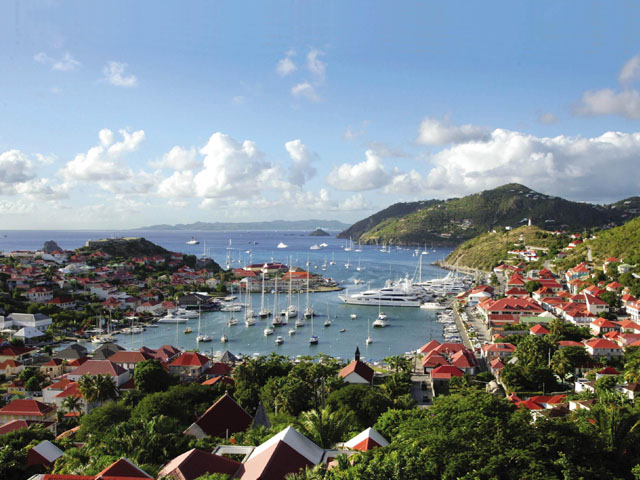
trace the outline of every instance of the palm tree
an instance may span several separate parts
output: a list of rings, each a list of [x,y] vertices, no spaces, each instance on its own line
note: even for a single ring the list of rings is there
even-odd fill
[[[100,374],[95,377],[95,383],[97,390],[97,400],[100,402],[104,402],[108,400],[114,400],[118,397],[119,391],[117,386],[113,380],[109,375],[105,374]]]
[[[353,420],[351,412],[337,411],[333,411],[328,407],[321,409],[315,409],[301,413],[301,426],[305,433],[318,445],[323,448],[330,448],[337,442],[342,440],[353,424]]]
[[[78,386],[80,391],[82,395],[86,400],[88,405],[95,404],[98,400],[98,393],[95,381],[93,376],[87,375],[83,375],[78,381]]]
[[[83,408],[82,401],[80,397],[72,395],[65,398],[62,403],[62,407],[68,412],[74,412],[81,413]]]

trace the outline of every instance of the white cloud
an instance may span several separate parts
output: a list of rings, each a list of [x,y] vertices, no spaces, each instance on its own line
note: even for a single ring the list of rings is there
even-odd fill
[[[63,185],[50,185],[49,180],[37,177],[35,173],[37,167],[48,165],[52,162],[52,157],[39,154],[36,154],[31,158],[19,150],[10,150],[0,154],[0,195],[20,195],[30,199],[51,200],[63,198],[67,197],[67,188]]]
[[[26,182],[34,178],[36,176],[32,171],[32,163],[26,154],[18,150],[10,150],[0,154],[0,184],[4,187],[2,190],[14,184]]]
[[[559,119],[558,118],[555,114],[548,112],[543,112],[545,113],[540,113],[538,117],[538,122],[542,124],[548,124],[546,125],[558,123]]]
[[[325,79],[326,75],[326,68],[327,64],[319,59],[319,55],[320,56],[325,54],[321,51],[313,48],[307,53],[307,67],[309,71],[313,74],[315,78],[317,83],[323,83]]]
[[[484,127],[469,125],[462,125],[458,126],[451,124],[447,116],[443,120],[427,117],[421,122],[416,143],[426,145],[435,146],[468,142],[473,141],[485,141],[488,137],[488,130]]]
[[[61,71],[69,71],[77,69],[81,64],[80,62],[73,58],[69,52],[65,52],[62,58],[58,59],[48,56],[45,52],[40,52],[34,55],[34,60],[39,63],[50,66],[52,70]]]
[[[175,171],[171,176],[161,181],[158,186],[158,194],[163,197],[172,198],[188,198],[194,196],[194,184],[193,186],[194,174],[190,171]]]
[[[299,138],[285,143],[285,147],[291,158],[292,162],[289,174],[289,182],[300,187],[316,175],[316,169],[311,166],[314,156],[307,148]]]
[[[640,55],[636,55],[626,62],[619,73],[618,80],[621,85],[627,86],[640,80]]]
[[[396,170],[389,184],[384,187],[383,193],[404,195],[411,194],[418,194],[424,192],[424,183],[422,175],[413,169],[409,172],[401,172]]]
[[[356,164],[343,164],[338,167],[334,167],[327,178],[327,182],[336,188],[341,190],[354,191],[362,191],[376,189],[387,185],[391,179],[390,175],[385,171],[381,158],[371,150],[365,151],[366,160]]]
[[[626,62],[621,69],[618,76],[618,81],[623,90],[617,91],[609,88],[605,88],[594,91],[591,90],[584,92],[579,104],[574,107],[574,112],[579,115],[588,116],[611,115],[620,115],[630,119],[635,119],[640,118],[640,92],[631,86],[640,80],[640,55],[636,55]]]
[[[276,69],[277,73],[282,77],[284,77],[294,72],[297,68],[297,67],[291,58],[295,55],[295,50],[289,50],[285,55],[285,57],[278,61]]]
[[[296,97],[304,97],[311,101],[316,102],[320,101],[320,97],[316,91],[315,87],[307,81],[294,85],[291,89],[291,94]]]
[[[123,87],[136,87],[138,82],[136,76],[132,74],[126,75],[125,71],[128,65],[127,63],[112,61],[108,61],[103,68],[104,81],[105,80],[112,85]]]
[[[186,149],[179,146],[173,146],[171,150],[163,155],[162,159],[154,162],[150,162],[151,166],[158,168],[167,168],[177,170],[192,170],[202,166],[202,161],[196,158],[197,153],[195,148]]]
[[[609,115],[621,115],[627,118],[632,119],[640,118],[640,92],[634,89],[617,92],[608,88],[596,91],[588,91],[584,93],[580,104],[575,108],[575,112],[580,115],[588,116]]]
[[[109,129],[104,129],[99,132],[100,144],[91,148],[85,153],[80,153],[72,160],[67,163],[59,172],[66,182],[103,182],[129,180],[133,175],[133,171],[117,160],[125,153],[136,150],[144,138],[144,131],[140,130],[132,132],[125,130],[118,130],[122,137],[122,141],[114,143],[113,133]]]
[[[541,192],[579,200],[599,201],[617,199],[637,194],[640,184],[640,177],[632,174],[637,168],[637,159],[640,155],[640,133],[630,133],[608,132],[598,137],[589,138],[561,136],[553,137],[538,137],[519,132],[497,129],[491,133],[490,139],[483,143],[475,142],[457,145],[439,152],[432,156],[433,167],[426,177],[424,186],[432,193],[438,193],[442,196],[462,195],[479,191],[511,182],[522,183]]]

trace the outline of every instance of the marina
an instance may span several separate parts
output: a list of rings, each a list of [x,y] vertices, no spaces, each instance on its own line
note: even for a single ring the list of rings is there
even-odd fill
[[[199,255],[203,252],[201,247],[184,243],[193,236],[206,243],[208,252],[223,268],[227,255],[232,259],[230,268],[275,261],[305,269],[308,261],[310,272],[333,280],[346,291],[311,292],[309,296],[309,310],[313,310],[313,316],[305,319],[306,302],[305,279],[299,291],[292,289],[290,300],[288,281],[278,285],[278,296],[266,288],[263,303],[261,288],[248,295],[235,289],[228,292],[229,301],[224,311],[202,311],[199,330],[197,311],[189,318],[182,314],[170,314],[140,333],[116,333],[113,338],[124,348],[137,349],[144,345],[154,349],[167,343],[186,350],[197,349],[210,353],[227,349],[236,354],[252,355],[276,352],[288,356],[324,354],[345,358],[352,354],[354,346],[359,345],[366,358],[378,359],[415,350],[432,338],[441,341],[445,339],[443,328],[436,320],[436,310],[404,307],[381,304],[387,316],[385,328],[369,328],[379,315],[378,300],[362,305],[344,303],[337,295],[351,294],[383,288],[389,279],[395,284],[416,277],[418,259],[413,254],[413,249],[386,245],[384,253],[374,245],[357,246],[360,252],[344,250],[344,240],[329,236],[324,240],[327,246],[318,251],[309,250],[315,240],[304,232],[211,232],[139,231],[134,233],[170,250]],[[132,232],[34,232],[16,232],[0,240],[0,249],[7,251],[22,248],[39,248],[46,239],[56,239],[62,248],[72,249],[82,245],[90,238],[132,235]],[[448,272],[423,261],[422,281],[445,278]],[[427,257],[432,261],[444,258],[451,250],[438,248]],[[263,308],[278,313],[284,310],[285,315],[259,316],[257,310]],[[314,316],[317,344],[310,344],[311,320]],[[344,266],[348,258],[362,267],[360,271]],[[182,334],[188,326],[198,335]],[[243,319],[230,325],[230,315]],[[287,250],[278,250],[278,243],[287,243]],[[286,341],[275,344],[276,336],[286,337]],[[247,310],[252,310],[251,304],[257,311],[251,316],[246,316]],[[93,351],[99,344],[87,343],[88,348]],[[365,344],[368,329],[371,343]],[[274,332],[265,336],[265,328]],[[356,278],[362,283],[354,285]],[[228,342],[221,342],[224,335]]]

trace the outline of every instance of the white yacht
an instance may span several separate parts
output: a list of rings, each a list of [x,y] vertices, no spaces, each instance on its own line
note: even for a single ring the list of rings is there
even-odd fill
[[[277,336],[276,341],[275,339],[275,343],[276,345],[280,345],[285,342],[282,336]]]
[[[264,336],[268,336],[273,334],[274,333],[274,329],[270,327],[268,327],[263,330]]]
[[[383,328],[387,326],[387,323],[385,319],[383,318],[378,317],[372,324],[374,328]]]
[[[191,237],[193,238],[185,243],[188,245],[198,245],[200,242],[194,237]]]
[[[447,307],[446,306],[436,302],[425,302],[419,307],[423,309],[434,310],[443,310]]]
[[[388,280],[384,288],[378,289],[371,289],[351,295],[347,292],[343,295],[337,295],[343,302],[349,304],[379,306],[394,306],[419,307],[422,302],[411,282],[406,279],[394,285]]]
[[[196,337],[196,341],[199,343],[204,343],[213,341],[212,340],[212,339],[209,335],[205,334],[201,334]]]
[[[188,319],[184,317],[178,316],[172,313],[168,313],[168,314],[158,320],[157,323],[179,324],[185,323],[189,320]]]
[[[245,319],[245,326],[248,327],[252,326],[256,324],[256,319],[252,317],[250,317]]]
[[[282,249],[286,248],[289,246],[282,242],[280,242],[277,246],[277,248]]]
[[[321,247],[319,245],[315,244],[310,247],[310,250],[319,250]]]

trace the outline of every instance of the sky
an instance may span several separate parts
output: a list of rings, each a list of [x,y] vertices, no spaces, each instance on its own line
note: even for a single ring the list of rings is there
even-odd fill
[[[640,194],[640,28],[640,5],[633,1],[592,2],[538,1],[534,2],[326,1],[215,1],[159,2],[19,0],[0,3],[0,229],[116,229],[191,222],[337,219],[350,224],[397,202],[461,196],[513,182],[572,200],[605,203]]]

